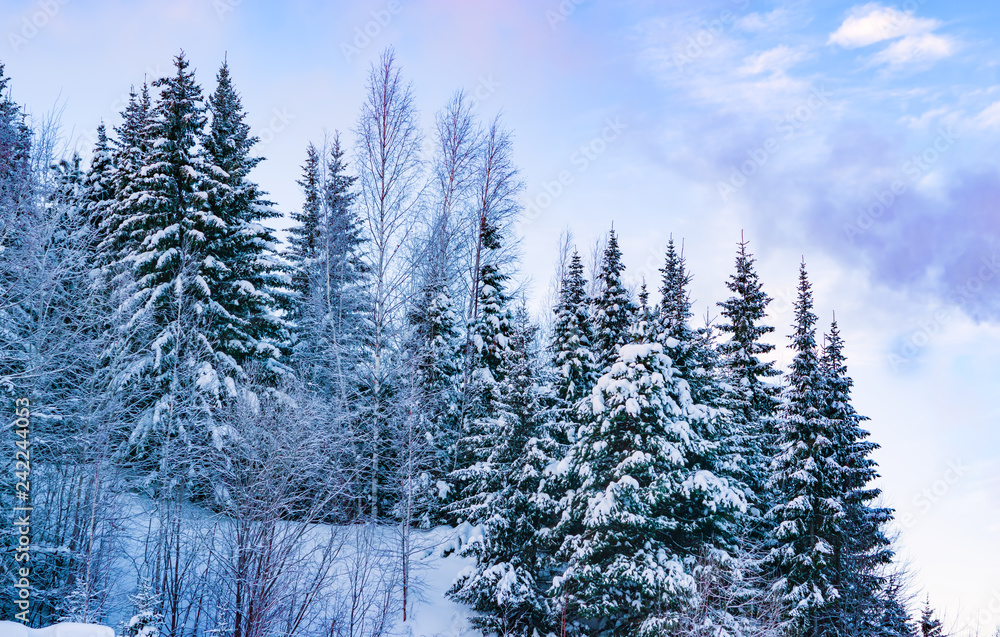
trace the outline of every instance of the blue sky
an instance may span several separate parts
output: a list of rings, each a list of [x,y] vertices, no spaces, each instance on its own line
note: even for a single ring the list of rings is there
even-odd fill
[[[974,2],[765,2],[746,0],[653,2],[412,0],[342,3],[211,0],[161,2],[9,0],[0,19],[0,59],[6,64],[15,98],[39,117],[60,108],[64,135],[87,147],[100,120],[115,124],[130,85],[167,71],[178,49],[185,49],[207,91],[225,54],[267,159],[256,176],[285,213],[299,205],[296,181],[306,143],[338,128],[350,138],[369,62],[391,44],[414,87],[425,123],[460,86],[473,92],[484,117],[500,111],[516,135],[516,154],[525,179],[522,262],[537,308],[547,294],[559,234],[569,226],[584,252],[615,221],[632,283],[655,278],[667,237],[682,238],[695,277],[693,290],[699,314],[721,299],[741,229],[752,244],[771,304],[783,363],[798,261],[806,258],[824,325],[835,310],[847,343],[859,411],[870,416],[887,501],[898,508],[901,553],[910,560],[915,582],[958,628],[990,630],[1000,623],[1000,411],[996,399],[1000,377],[1000,80],[998,74],[1000,6]]]

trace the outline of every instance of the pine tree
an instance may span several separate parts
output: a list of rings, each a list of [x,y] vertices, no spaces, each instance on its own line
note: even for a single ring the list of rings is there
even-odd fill
[[[249,173],[263,160],[250,154],[259,139],[251,135],[239,95],[233,87],[228,65],[225,61],[217,74],[217,88],[208,100],[211,123],[201,140],[205,153],[204,160],[215,182],[208,192],[208,214],[221,222],[208,253],[223,264],[218,289],[213,290],[213,304],[217,306],[215,319],[211,328],[216,357],[228,357],[240,372],[251,362],[259,363],[264,373],[281,374],[284,370],[278,361],[279,347],[287,338],[284,324],[276,315],[276,290],[280,284],[277,265],[273,252],[276,240],[271,230],[263,226],[263,222],[279,216],[256,183],[250,180]]]
[[[760,357],[769,354],[775,347],[760,340],[774,331],[773,327],[761,324],[766,315],[766,308],[771,299],[763,290],[754,266],[754,258],[747,250],[747,242],[741,240],[736,258],[735,271],[725,283],[734,296],[719,304],[726,322],[720,326],[721,331],[729,335],[729,340],[720,344],[719,348],[722,377],[728,388],[723,397],[723,404],[730,412],[735,436],[735,448],[742,458],[740,475],[755,497],[758,507],[766,502],[764,485],[775,441],[774,420],[779,402],[779,386],[767,382],[780,374],[771,361],[762,361]]]
[[[767,561],[778,578],[773,590],[779,594],[785,609],[785,617],[793,631],[812,637],[835,634],[838,627],[837,606],[841,593],[837,587],[839,576],[834,548],[842,541],[845,528],[845,509],[835,435],[826,416],[826,389],[816,345],[816,315],[812,312],[813,300],[804,262],[800,268],[798,296],[796,303],[791,347],[795,354],[788,374],[783,408],[778,421],[777,454],[772,463],[770,485],[776,501],[769,513],[772,545]]]
[[[691,458],[711,456],[713,445],[698,434],[713,411],[692,402],[687,383],[680,378],[659,342],[628,344],[620,348],[618,361],[601,377],[593,391],[588,418],[567,456],[553,471],[580,487],[569,491],[561,503],[561,519],[554,533],[563,538],[559,554],[568,566],[554,584],[553,593],[569,618],[569,627],[598,635],[665,635],[696,590],[689,567],[704,549],[721,517],[745,507],[742,494],[723,477],[692,466]]]
[[[476,558],[475,570],[458,578],[448,595],[470,606],[480,614],[471,619],[473,625],[487,634],[529,636],[546,632],[550,628],[551,608],[546,595],[549,583],[546,578],[553,566],[540,533],[554,522],[552,501],[539,494],[545,467],[552,463],[552,441],[548,434],[544,391],[537,368],[538,353],[534,345],[536,328],[530,325],[526,310],[522,305],[515,316],[510,348],[503,350],[496,417],[491,419],[487,428],[492,432],[492,443],[486,460],[462,472],[475,494],[466,501],[466,518],[482,527],[482,539],[465,545],[462,555]]]
[[[635,311],[635,307],[628,291],[623,284],[621,276],[625,268],[615,232],[611,229],[597,276],[601,294],[594,300],[594,353],[600,370],[606,371],[617,359],[618,349],[629,341],[628,333]]]
[[[892,520],[892,509],[871,506],[882,492],[869,484],[878,477],[877,464],[869,456],[879,445],[867,440],[869,433],[860,427],[866,417],[857,414],[852,405],[850,394],[853,382],[847,373],[842,340],[835,318],[826,337],[820,365],[824,377],[825,413],[836,449],[836,467],[839,471],[837,478],[844,505],[844,528],[842,536],[834,542],[834,561],[839,575],[836,583],[841,595],[838,614],[843,624],[841,630],[850,633],[870,631],[882,611],[879,596],[886,579],[880,575],[883,567],[891,563],[893,555],[884,527]]]

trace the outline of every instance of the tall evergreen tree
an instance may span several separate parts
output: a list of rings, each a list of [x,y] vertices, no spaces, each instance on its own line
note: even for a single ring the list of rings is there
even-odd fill
[[[596,364],[593,348],[593,333],[590,319],[583,264],[579,253],[574,251],[559,289],[559,301],[556,309],[551,343],[552,361],[556,369],[555,390],[557,400],[562,401],[564,409],[573,410],[579,402],[588,395],[596,379]]]
[[[833,557],[838,574],[836,584],[840,594],[838,615],[842,624],[841,631],[849,634],[871,632],[878,625],[883,608],[881,592],[886,582],[881,573],[886,565],[891,564],[893,553],[884,529],[892,519],[892,509],[872,505],[882,492],[869,484],[878,477],[877,465],[870,456],[879,446],[868,440],[869,433],[860,426],[867,418],[858,414],[852,406],[850,394],[853,382],[847,372],[842,340],[835,318],[825,339],[820,366],[824,376],[825,402],[825,415],[836,449],[837,478],[844,505],[843,534],[833,542]]]
[[[559,554],[568,566],[555,583],[553,592],[567,618],[566,629],[591,635],[666,635],[696,591],[690,568],[694,560],[704,549],[720,517],[745,507],[742,494],[723,477],[693,466],[690,458],[710,456],[714,444],[698,435],[713,411],[692,402],[689,387],[673,368],[660,343],[628,344],[620,348],[618,361],[600,378],[593,392],[588,418],[567,456],[552,471],[557,475],[565,474],[580,487],[569,491],[559,506],[562,512],[556,534],[563,538]]]
[[[510,294],[507,288],[509,277],[494,257],[502,248],[500,230],[483,217],[481,230],[483,246],[486,253],[480,268],[480,285],[475,307],[474,320],[468,328],[472,348],[466,385],[463,389],[464,400],[462,429],[457,443],[455,468],[451,476],[458,490],[453,511],[460,512],[467,509],[466,500],[476,495],[476,487],[464,470],[488,458],[493,441],[491,424],[495,421],[500,397],[499,392],[505,370],[501,364],[510,346],[513,329],[513,317]]]
[[[925,602],[918,625],[921,637],[945,637],[943,630],[943,625],[941,621],[935,617],[935,611],[931,608],[928,595]]]
[[[629,341],[628,333],[635,311],[635,306],[628,291],[622,281],[622,273],[625,269],[616,234],[613,229],[609,233],[608,240],[603,254],[599,271],[597,275],[600,292],[594,302],[594,310],[592,319],[594,323],[594,353],[600,370],[607,371],[617,359],[618,349]]]
[[[472,486],[473,495],[464,503],[467,519],[483,528],[482,538],[463,548],[463,555],[476,558],[475,570],[458,578],[448,595],[470,606],[479,613],[471,622],[486,634],[531,636],[544,633],[550,628],[551,610],[547,594],[552,568],[551,557],[546,551],[547,543],[539,536],[543,529],[552,525],[555,511],[551,500],[539,495],[545,467],[552,463],[553,444],[547,430],[547,398],[537,370],[538,352],[534,342],[536,330],[530,323],[523,305],[516,314],[510,346],[503,351],[496,414],[484,428],[491,432],[486,460],[465,470],[464,477]]]
[[[782,600],[786,620],[793,632],[811,637],[837,634],[838,624],[837,609],[841,593],[837,587],[839,575],[834,548],[843,540],[845,529],[845,508],[836,436],[827,417],[826,390],[824,374],[819,361],[816,339],[816,316],[813,312],[812,292],[803,261],[800,271],[791,346],[794,356],[788,376],[783,408],[778,421],[777,454],[772,462],[770,485],[775,501],[769,513],[772,545],[767,561],[778,577],[774,589]]]
[[[280,374],[283,370],[278,361],[279,347],[287,339],[286,328],[276,314],[276,291],[280,283],[274,252],[276,241],[272,232],[262,223],[279,216],[256,183],[250,179],[250,171],[263,160],[250,154],[259,139],[251,135],[239,95],[233,86],[228,65],[225,61],[217,74],[217,88],[207,101],[212,120],[201,140],[205,151],[204,159],[214,181],[213,188],[208,191],[208,215],[220,221],[222,226],[216,229],[209,252],[225,265],[220,274],[220,287],[212,292],[216,315],[211,327],[216,355],[229,357],[236,368],[243,369],[249,362],[256,362],[272,374]]]
[[[773,327],[762,324],[770,298],[764,291],[754,266],[754,258],[747,250],[747,242],[741,240],[736,258],[735,271],[725,283],[734,296],[719,303],[725,322],[720,327],[721,331],[729,335],[729,340],[718,345],[723,381],[729,386],[723,397],[723,406],[730,411],[735,437],[735,448],[742,458],[741,477],[756,497],[758,508],[766,502],[764,485],[775,442],[774,418],[779,404],[780,387],[767,381],[781,374],[770,361],[761,360],[761,356],[769,354],[775,347],[761,340],[774,331]]]
[[[130,266],[134,281],[130,295],[121,308],[125,325],[149,324],[151,335],[139,346],[146,354],[143,364],[144,374],[151,382],[151,403],[129,438],[129,455],[139,468],[150,472],[148,480],[160,488],[174,483],[199,490],[193,496],[205,497],[209,478],[198,470],[204,449],[224,435],[212,425],[212,413],[222,398],[235,392],[235,384],[242,370],[213,332],[213,326],[224,325],[228,318],[218,296],[230,270],[221,251],[226,224],[208,205],[222,188],[217,179],[221,169],[212,164],[200,143],[207,120],[202,95],[183,52],[175,58],[176,73],[153,83],[161,90],[146,130],[146,152],[142,154],[142,165],[118,197],[128,196],[121,220],[114,232],[123,242],[119,264]],[[144,99],[127,109],[141,119]],[[130,152],[143,142],[129,143]],[[127,120],[126,131],[133,125]]]
[[[32,195],[30,168],[31,144],[31,132],[25,120],[24,114],[20,106],[9,97],[9,78],[4,75],[4,65],[0,62],[0,213],[13,216],[20,213],[29,202]]]

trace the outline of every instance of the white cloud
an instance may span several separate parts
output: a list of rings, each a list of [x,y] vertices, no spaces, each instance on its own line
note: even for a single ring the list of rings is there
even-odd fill
[[[876,3],[870,3],[859,7],[854,8],[838,29],[830,35],[828,42],[846,48],[859,48],[881,41],[927,33],[940,25],[937,20],[915,17],[912,12],[904,12],[891,7],[884,7]]]
[[[806,53],[804,47],[793,48],[785,45],[779,46],[759,53],[746,58],[739,72],[746,75],[754,75],[767,72],[783,72],[804,58]]]
[[[779,8],[773,10],[769,13],[763,14],[757,12],[751,13],[737,20],[734,26],[735,29],[748,32],[758,32],[770,30],[786,24],[788,20],[788,13],[783,9]]]
[[[981,111],[973,120],[974,125],[978,128],[987,129],[1000,127],[1000,101],[993,103]]]
[[[873,60],[877,63],[882,63],[894,66],[899,66],[909,63],[932,62],[949,56],[955,51],[956,47],[953,39],[928,33],[927,34],[907,36],[893,43],[874,56]]]

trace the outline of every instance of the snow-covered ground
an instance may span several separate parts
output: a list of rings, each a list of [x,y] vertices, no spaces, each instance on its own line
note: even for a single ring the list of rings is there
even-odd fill
[[[111,628],[97,625],[76,623],[62,623],[39,629],[28,628],[20,623],[5,621],[0,621],[0,637],[114,637],[114,632]]]

